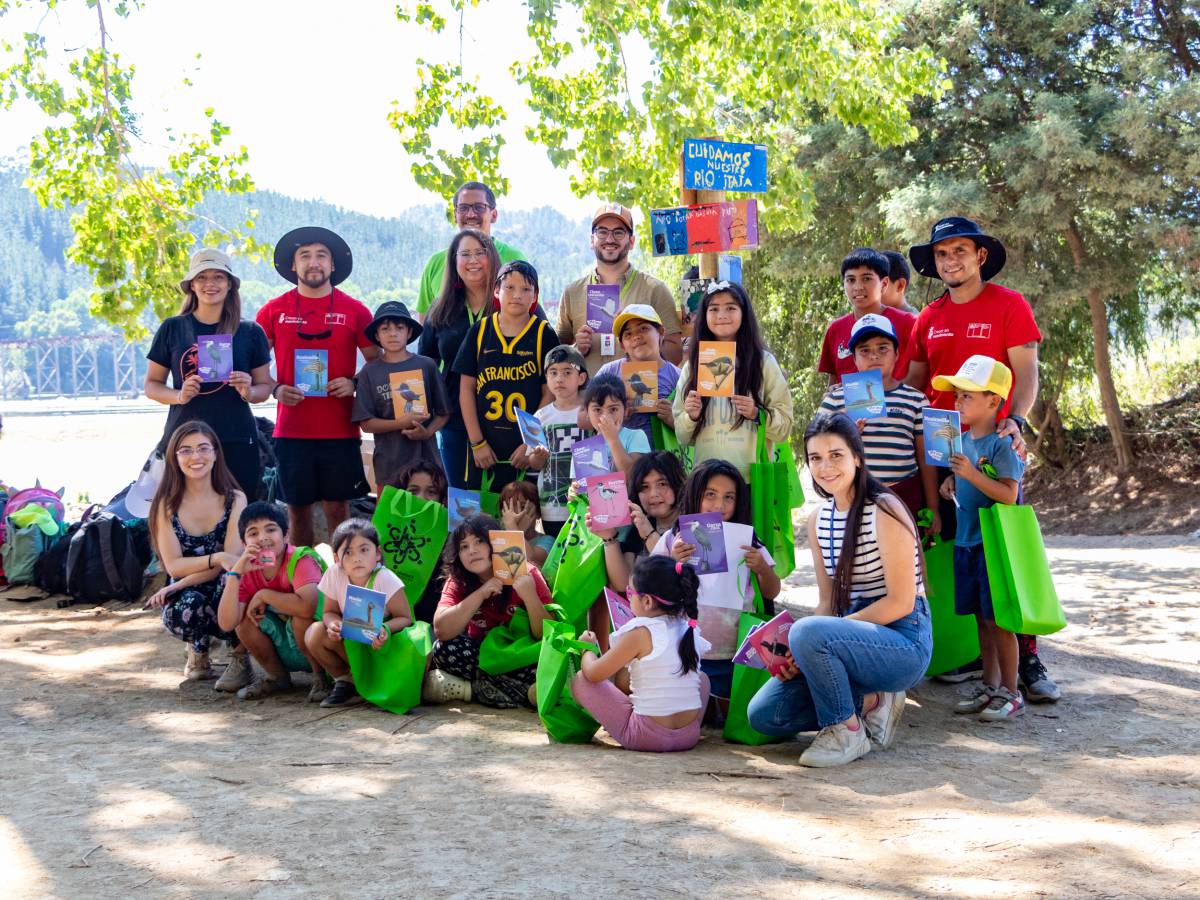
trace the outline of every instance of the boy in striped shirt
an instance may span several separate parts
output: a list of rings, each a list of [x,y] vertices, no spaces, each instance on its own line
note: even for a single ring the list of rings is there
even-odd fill
[[[883,416],[858,420],[869,470],[903,500],[915,519],[922,507],[932,510],[933,521],[928,533],[940,533],[936,469],[926,464],[923,435],[923,409],[929,405],[925,393],[898,381],[894,376],[899,348],[899,343],[892,323],[883,315],[865,314],[854,323],[848,344],[858,371],[879,370],[884,384],[886,409]],[[844,414],[846,410],[843,385],[837,384],[830,387],[820,407],[821,411]]]

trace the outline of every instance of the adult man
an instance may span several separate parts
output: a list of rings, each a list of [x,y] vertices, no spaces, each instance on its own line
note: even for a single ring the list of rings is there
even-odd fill
[[[477,181],[463,183],[453,197],[453,211],[456,225],[459,230],[467,228],[478,230],[490,237],[493,224],[497,219],[496,199],[492,190],[486,185]],[[423,321],[426,314],[441,291],[445,272],[446,250],[440,250],[432,255],[427,262],[421,276],[415,310],[417,321]],[[502,263],[525,259],[519,250],[493,237],[493,242]]]
[[[364,331],[373,318],[365,305],[335,288],[352,272],[352,254],[344,239],[328,229],[312,226],[295,229],[281,238],[274,251],[275,271],[297,287],[268,302],[256,316],[275,354],[277,384],[271,389],[279,404],[274,432],[279,482],[288,509],[289,535],[298,546],[313,546],[313,504],[320,500],[330,532],[348,516],[348,501],[367,493],[361,456],[359,428],[351,421],[357,349],[369,360],[379,353]],[[298,379],[325,389],[322,395],[296,387]],[[301,371],[297,371],[297,355],[301,357]]]
[[[941,279],[947,290],[919,313],[910,345],[907,383],[925,391],[934,407],[954,410],[954,392],[933,390],[931,380],[938,376],[953,376],[969,356],[986,355],[1008,366],[1013,374],[1013,386],[1008,400],[1000,406],[996,432],[1012,437],[1019,452],[1024,449],[1021,433],[1038,391],[1038,346],[1041,336],[1032,311],[1022,294],[989,282],[1006,262],[1006,249],[998,239],[983,233],[974,221],[953,215],[934,224],[928,243],[910,247],[909,255],[914,269],[926,277]],[[1035,638],[1020,635],[1021,656],[1019,674],[1028,698],[1035,702],[1054,702],[1061,694],[1037,656]],[[943,528],[953,528],[953,506],[943,510]]]
[[[662,357],[678,366],[682,359],[682,341],[679,309],[670,289],[662,281],[635,269],[627,259],[636,239],[631,211],[618,203],[606,203],[597,209],[592,222],[591,245],[597,263],[594,271],[567,286],[560,301],[557,333],[561,342],[574,345],[584,357],[589,376],[595,375],[602,365],[621,356],[621,349],[611,331],[600,332],[588,325],[587,304],[587,286],[599,284],[620,286],[613,315],[631,304],[645,304],[654,308],[661,319],[664,331],[661,349]]]

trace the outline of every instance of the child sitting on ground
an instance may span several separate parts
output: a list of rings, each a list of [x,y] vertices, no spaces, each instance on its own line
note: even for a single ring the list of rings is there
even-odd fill
[[[582,654],[581,670],[571,683],[572,696],[594,717],[623,748],[634,750],[658,752],[689,750],[697,744],[709,692],[708,678],[699,669],[700,656],[710,645],[701,637],[697,623],[699,576],[692,567],[661,556],[644,556],[636,562],[629,583],[628,598],[635,616],[613,635],[610,649],[600,657],[588,650]],[[580,636],[581,641],[596,643],[596,637],[590,630]]]
[[[306,642],[310,653],[334,679],[333,688],[320,705],[324,707],[351,705],[363,702],[355,686],[341,632],[347,589],[351,585],[378,591],[386,597],[383,624],[370,648],[378,650],[395,634],[412,624],[410,608],[401,579],[383,566],[379,539],[375,527],[363,518],[352,518],[341,523],[334,531],[331,542],[336,564],[326,571],[320,582],[320,589],[325,599],[322,619],[313,623],[306,635]]]
[[[586,436],[587,430],[579,421],[584,412],[579,393],[588,380],[585,359],[573,345],[560,345],[548,351],[545,358],[546,381],[553,400],[537,410],[536,414],[547,440],[547,445],[525,453],[529,467],[540,472],[538,485],[543,527],[548,536],[556,537],[568,518],[568,496],[571,480],[571,446]]]
[[[536,527],[541,515],[538,503],[538,491],[530,481],[521,480],[512,482],[504,487],[499,495],[502,523],[505,530],[522,532],[525,538],[529,562],[539,567],[543,565],[554,542],[554,538],[538,531]]]
[[[259,699],[292,687],[291,672],[310,670],[314,678],[308,696],[309,702],[319,702],[329,694],[325,673],[306,648],[305,635],[314,620],[320,596],[318,587],[324,567],[316,553],[308,548],[297,548],[287,542],[287,511],[275,504],[259,501],[248,504],[238,518],[238,531],[246,548],[226,576],[217,611],[218,624],[224,631],[235,631],[240,642],[265,672],[265,676],[251,682],[251,675],[243,654],[234,654],[230,666],[241,663],[243,671],[230,676],[241,682],[234,688],[241,700]]]
[[[962,436],[962,453],[950,456],[950,467],[954,475],[944,481],[941,490],[948,499],[953,498],[958,506],[954,556],[955,613],[976,616],[983,667],[982,683],[955,707],[958,714],[978,714],[981,721],[1004,721],[1023,714],[1025,703],[1017,684],[1019,651],[1016,635],[999,627],[995,621],[981,532],[979,511],[997,504],[1016,504],[1024,464],[1012,448],[1012,439],[996,434],[996,416],[1012,388],[1012,374],[1008,367],[987,356],[975,355],[966,360],[955,375],[934,377],[933,389],[955,392],[955,406],[966,431]]]

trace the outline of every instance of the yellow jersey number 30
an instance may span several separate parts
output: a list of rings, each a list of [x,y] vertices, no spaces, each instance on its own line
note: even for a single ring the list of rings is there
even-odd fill
[[[484,416],[489,421],[498,421],[502,416],[510,422],[516,423],[517,419],[515,412],[516,406],[525,411],[525,400],[523,395],[519,393],[509,394],[506,399],[500,391],[492,390],[485,393],[484,398],[487,404]]]

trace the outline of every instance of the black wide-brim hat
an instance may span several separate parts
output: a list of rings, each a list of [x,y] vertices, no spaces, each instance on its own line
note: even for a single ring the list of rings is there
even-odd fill
[[[313,244],[321,244],[327,247],[333,260],[333,271],[329,282],[335,286],[344,281],[351,273],[353,263],[351,250],[346,242],[333,231],[319,226],[305,226],[293,230],[284,235],[277,243],[274,252],[273,261],[276,271],[286,280],[294,284],[298,283],[298,275],[293,267],[296,250],[302,246]]]
[[[417,339],[423,331],[423,326],[412,317],[406,305],[399,301],[386,301],[374,312],[373,319],[364,330],[366,337],[378,346],[377,333],[380,324],[384,321],[390,319],[402,322],[410,329],[409,341]]]
[[[1007,254],[1004,246],[999,239],[984,233],[977,223],[964,217],[952,216],[940,220],[932,227],[929,243],[912,246],[909,250],[909,257],[914,269],[926,277],[940,279],[934,261],[933,248],[937,243],[951,238],[962,237],[972,240],[977,246],[987,249],[987,258],[981,268],[981,279],[986,282],[999,273],[1005,264]]]

